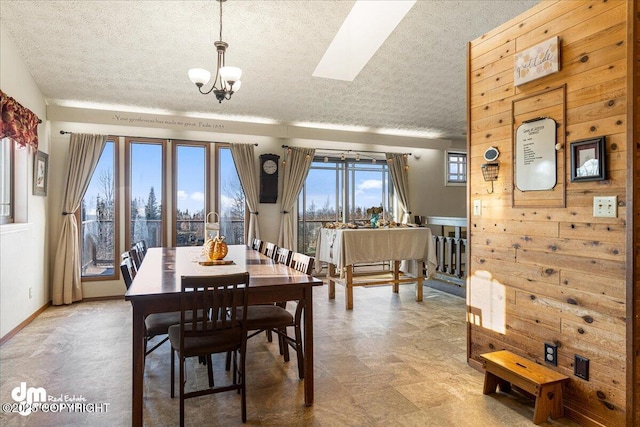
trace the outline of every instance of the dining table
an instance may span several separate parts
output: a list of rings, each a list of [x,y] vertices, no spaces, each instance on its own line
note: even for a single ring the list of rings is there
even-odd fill
[[[286,265],[278,263],[274,260],[244,245],[229,245],[225,264],[207,265],[202,255],[202,247],[165,247],[149,248],[139,269],[131,285],[125,295],[125,299],[131,303],[133,308],[132,361],[133,376],[132,387],[132,426],[143,426],[144,382],[145,356],[144,352],[145,330],[145,319],[148,314],[180,311],[181,276],[213,276],[249,272],[248,304],[252,305],[288,301],[301,301],[304,305],[303,315],[304,383],[304,399],[307,406],[312,405],[314,400],[313,345],[313,286],[322,285],[322,280],[298,271]]]

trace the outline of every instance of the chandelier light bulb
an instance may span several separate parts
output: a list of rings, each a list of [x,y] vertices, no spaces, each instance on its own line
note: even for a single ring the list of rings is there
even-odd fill
[[[199,87],[206,85],[209,81],[211,77],[211,73],[205,69],[199,68],[193,68],[188,71],[188,75],[192,83]]]
[[[224,66],[220,68],[220,76],[223,81],[231,85],[240,80],[242,72],[240,68],[231,66]]]

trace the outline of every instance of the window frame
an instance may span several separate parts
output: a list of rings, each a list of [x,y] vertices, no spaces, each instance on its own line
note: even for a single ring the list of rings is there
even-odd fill
[[[321,153],[316,153],[309,169],[335,171],[336,175],[336,221],[342,222],[349,221],[362,221],[362,219],[350,218],[352,212],[357,206],[351,206],[355,200],[355,189],[354,182],[357,171],[367,171],[366,161],[359,160],[354,157],[347,156],[343,159],[336,159]],[[380,172],[383,176],[383,187],[380,191],[385,198],[384,210],[388,214],[394,213],[396,202],[396,196],[388,161],[376,158],[376,162],[381,168]],[[310,245],[306,238],[300,235],[301,222],[303,225],[307,221],[306,214],[307,192],[307,176],[297,199],[295,227],[295,241],[299,251],[301,250],[300,245],[304,247]],[[372,168],[371,172],[379,172]],[[301,199],[304,206],[300,206]]]
[[[114,271],[112,275],[96,276],[83,276],[81,270],[81,282],[94,282],[114,280],[120,280],[120,271],[119,267],[120,261],[120,193],[119,152],[120,138],[116,136],[107,136],[107,142],[113,142],[114,151],[113,155],[114,159],[114,163],[113,168],[114,172],[113,176],[114,196],[114,250],[113,269]],[[82,232],[82,217],[81,219],[82,203],[75,213],[76,220],[79,227],[78,237],[79,239],[79,246],[82,254],[83,233]],[[104,153],[104,147],[101,155]]]
[[[178,181],[177,152],[179,146],[194,147],[203,147],[205,151],[205,162],[204,166],[205,174],[205,188],[204,215],[203,224],[210,209],[210,185],[211,181],[210,162],[210,143],[204,142],[181,140],[172,140],[172,154],[171,163],[173,171],[172,176],[172,184],[171,189],[172,195],[172,211],[171,244],[173,247],[177,246],[177,225],[178,221],[177,214],[177,187]]]
[[[466,150],[456,150],[452,149],[450,150],[446,150],[444,160],[445,165],[444,170],[444,176],[445,186],[466,186],[468,181],[468,156]],[[450,173],[449,172],[450,165],[453,164],[450,160],[450,155],[464,155],[464,162],[455,162],[455,164],[464,164],[464,181],[450,181],[449,178]]]
[[[131,215],[131,145],[139,143],[147,144],[160,145],[162,151],[161,172],[163,188],[161,194],[164,200],[171,200],[166,197],[168,189],[167,183],[168,179],[166,172],[167,164],[167,145],[168,141],[165,139],[151,138],[125,137],[124,145],[125,155],[124,175],[125,177],[125,213],[124,226],[125,248],[130,248],[132,245],[130,233]],[[165,248],[168,242],[167,237],[167,202],[161,204],[161,232],[162,246]]]
[[[16,144],[11,138],[2,138],[0,141],[4,146],[5,140],[9,147],[9,153],[8,157],[9,171],[8,177],[9,181],[8,191],[9,201],[9,211],[8,215],[0,215],[0,225],[15,223],[15,180],[16,182],[15,158]]]

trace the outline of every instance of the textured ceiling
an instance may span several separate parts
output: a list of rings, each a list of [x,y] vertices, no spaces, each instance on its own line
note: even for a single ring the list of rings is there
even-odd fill
[[[353,82],[346,82],[312,77],[312,73],[353,5],[353,1],[227,1],[223,6],[223,40],[229,43],[227,64],[243,68],[242,88],[231,100],[218,104],[213,95],[201,96],[186,75],[188,68],[199,67],[214,70],[216,58],[213,42],[218,39],[218,3],[213,1],[23,1],[1,0],[0,11],[2,25],[13,40],[25,63],[49,104],[81,106],[88,103],[97,108],[143,111],[151,110],[182,114],[198,113],[218,118],[233,118],[251,121],[257,118],[276,123],[320,123],[328,125],[391,130],[395,132],[434,132],[437,138],[462,139],[466,129],[466,43],[535,5],[537,0],[480,0],[419,0]]]

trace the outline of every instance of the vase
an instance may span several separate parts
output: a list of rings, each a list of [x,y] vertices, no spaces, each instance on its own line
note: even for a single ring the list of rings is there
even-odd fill
[[[373,213],[372,212],[370,221],[372,229],[373,228],[378,228],[379,222],[379,214],[377,213]]]

